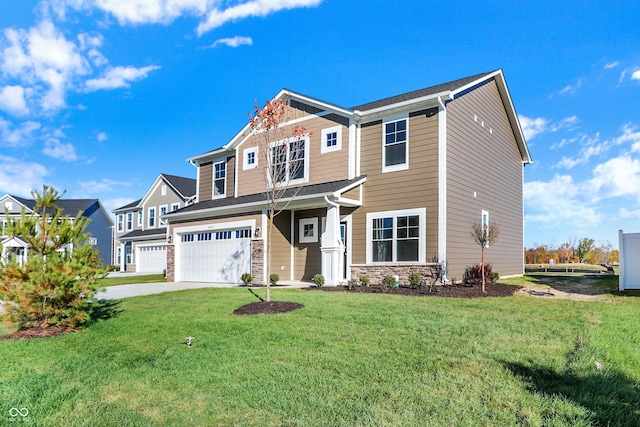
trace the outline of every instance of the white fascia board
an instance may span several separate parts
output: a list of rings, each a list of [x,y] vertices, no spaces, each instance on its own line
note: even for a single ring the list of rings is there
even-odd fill
[[[30,209],[19,201],[9,194],[4,195],[0,200],[0,214],[4,214],[4,203],[9,199],[16,204],[21,207],[25,209],[25,213],[32,213],[32,210]]]
[[[139,202],[139,207],[144,207],[145,204],[147,200],[151,195],[156,187],[160,182],[165,181],[165,180],[162,174],[159,174],[159,175],[154,182],[150,187],[141,200],[140,204]]]
[[[392,115],[406,113],[416,109],[439,105],[438,104],[438,98],[452,98],[451,91],[446,91],[432,94],[425,96],[412,99],[364,111],[357,110],[353,113],[360,119],[359,122],[363,123],[375,120]]]
[[[285,96],[290,99],[294,99],[302,101],[307,104],[317,107],[324,110],[329,110],[338,114],[350,117],[354,116],[354,111],[350,109],[342,107],[314,98],[304,95],[288,90],[281,91],[276,99]]]

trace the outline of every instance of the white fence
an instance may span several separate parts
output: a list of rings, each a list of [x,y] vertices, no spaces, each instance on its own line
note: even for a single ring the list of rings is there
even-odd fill
[[[640,233],[624,233],[621,229],[619,232],[619,247],[620,263],[619,286],[619,290],[632,289],[640,289]]]

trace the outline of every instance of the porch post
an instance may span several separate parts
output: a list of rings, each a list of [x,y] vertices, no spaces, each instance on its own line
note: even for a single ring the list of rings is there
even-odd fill
[[[325,279],[325,284],[329,286],[335,286],[339,285],[340,276],[339,273],[339,262],[341,242],[340,237],[340,206],[330,201],[325,197],[328,204],[325,229],[322,235],[322,244],[321,248],[322,258],[322,273]]]

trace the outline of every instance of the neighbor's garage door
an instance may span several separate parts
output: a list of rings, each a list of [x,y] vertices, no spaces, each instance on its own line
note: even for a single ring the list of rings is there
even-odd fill
[[[150,246],[141,246],[137,247],[137,255],[136,270],[139,272],[149,272],[158,273],[166,270],[167,260],[167,254],[166,245],[154,245]]]
[[[178,256],[179,280],[188,281],[228,283],[241,283],[241,274],[251,272],[251,248],[250,229],[189,233],[180,235]]]

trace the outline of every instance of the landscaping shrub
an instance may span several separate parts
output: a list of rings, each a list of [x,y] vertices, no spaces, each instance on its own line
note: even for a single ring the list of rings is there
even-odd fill
[[[280,278],[279,279],[279,274],[275,273],[271,274],[270,275],[270,283],[274,285],[278,282]]]
[[[394,276],[388,275],[384,277],[382,283],[382,288],[385,289],[391,288],[395,287],[396,283],[396,278],[395,280]]]
[[[315,274],[312,279],[314,283],[315,283],[317,287],[321,287],[324,285],[325,281],[325,279],[323,275],[321,274]]]
[[[411,288],[416,288],[420,286],[421,277],[419,274],[415,273],[411,273],[408,277],[408,280]]]
[[[463,282],[469,284],[478,284],[482,283],[482,267],[479,263],[474,265],[466,267],[463,277]],[[494,283],[491,263],[486,263],[484,271],[485,279],[485,283]]]
[[[361,275],[359,279],[361,286],[365,286],[366,287],[370,286],[370,277],[367,275]]]
[[[241,277],[241,279],[245,286],[248,286],[252,284],[252,279],[253,281],[252,275],[249,273],[243,273]]]

